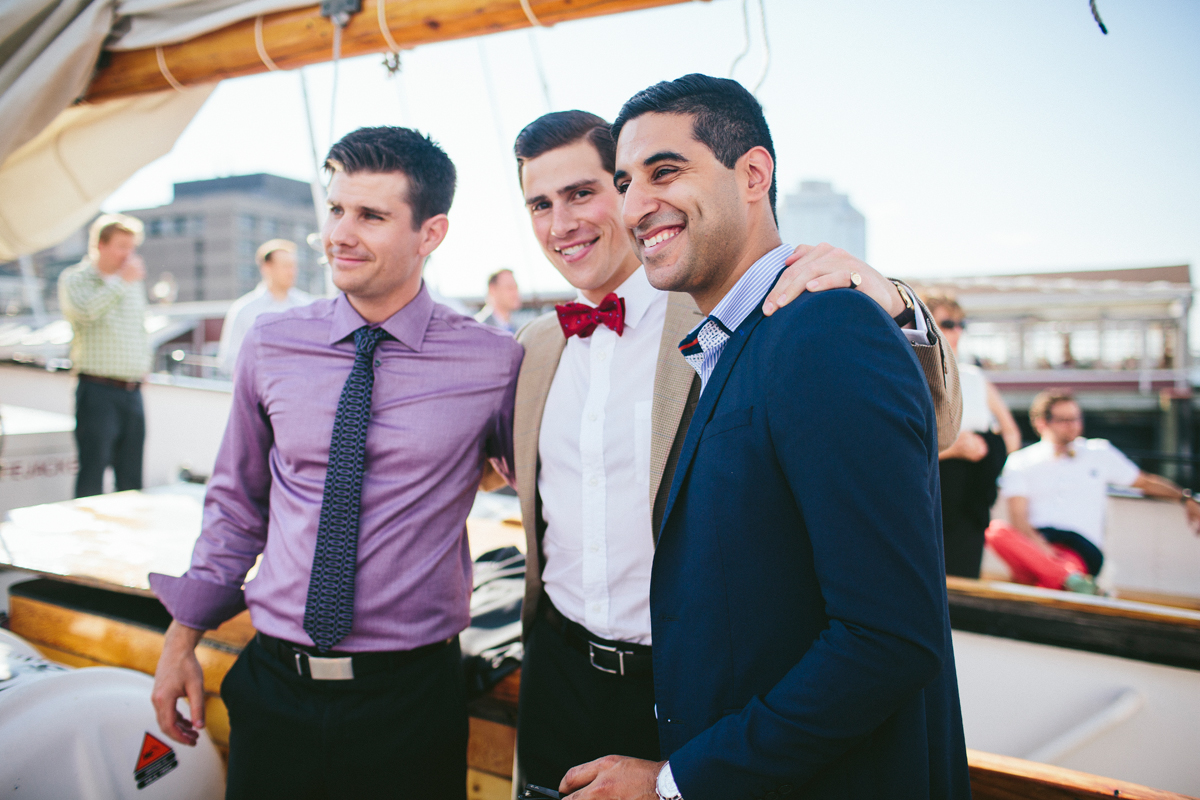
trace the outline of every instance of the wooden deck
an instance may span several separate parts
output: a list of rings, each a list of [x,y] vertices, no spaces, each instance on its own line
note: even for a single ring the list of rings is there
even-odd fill
[[[146,572],[181,573],[186,566],[199,525],[199,495],[125,493],[29,509],[0,527],[0,560],[48,577],[12,587],[10,628],[53,660],[76,667],[119,666],[153,674],[170,616],[148,589]],[[948,579],[952,619],[958,629],[1200,668],[1200,611],[1133,601],[1086,597],[999,582]],[[969,757],[974,797],[992,800],[1118,797],[1157,800],[1184,796],[1032,762],[972,751]],[[507,800],[510,796],[520,672],[516,672],[471,704],[468,787],[470,800]],[[254,632],[246,612],[207,634],[197,651],[205,676],[207,727],[212,740],[224,751],[228,744],[229,721],[219,694],[220,682]],[[523,530],[511,520],[468,519],[472,556],[506,545],[523,546]]]
[[[39,649],[47,658],[73,667],[116,666],[153,674],[170,618],[157,600],[52,580],[40,580],[12,587],[9,628]],[[468,796],[470,800],[507,800],[511,793],[511,776],[515,743],[515,719],[520,672],[508,676],[486,696],[473,704],[468,753]],[[219,694],[221,681],[242,648],[255,635],[246,611],[207,635],[196,650],[204,673],[207,731],[223,755],[227,752],[229,733],[228,715]]]
[[[200,525],[202,488],[181,486],[161,493],[125,492],[21,509],[13,513],[11,521],[0,524],[0,562],[47,577],[11,588],[9,628],[38,648],[49,659],[75,667],[116,666],[153,674],[171,616],[149,590],[148,573],[180,574],[186,570]],[[506,800],[510,798],[519,674],[511,675],[470,707],[469,800]],[[228,750],[229,720],[218,690],[224,676],[255,632],[246,611],[206,635],[196,651],[204,673],[208,733],[223,754]],[[467,525],[472,558],[499,547],[514,546],[524,550],[524,532],[518,521],[470,518]]]
[[[53,660],[78,667],[107,665],[153,673],[169,616],[156,600],[48,579],[12,587],[10,627]],[[1183,795],[1023,760],[974,751],[968,753],[974,797],[980,800],[1085,800],[1117,797],[1135,800],[1186,800]],[[515,718],[520,678],[519,671],[506,678],[488,694],[472,703],[468,755],[468,797],[472,800],[507,800],[512,794],[511,774],[515,744]],[[209,735],[222,750],[228,743],[228,719],[218,693],[221,679],[254,632],[245,613],[207,635],[197,650],[204,671]],[[958,587],[966,593],[987,593],[986,587]],[[1136,609],[1126,609],[1120,613],[1141,613]]]

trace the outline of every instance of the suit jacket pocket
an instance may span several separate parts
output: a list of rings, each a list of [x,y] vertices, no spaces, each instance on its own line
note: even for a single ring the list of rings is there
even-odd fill
[[[715,436],[750,425],[752,421],[754,406],[725,412],[713,417],[706,425],[701,436],[701,442]]]

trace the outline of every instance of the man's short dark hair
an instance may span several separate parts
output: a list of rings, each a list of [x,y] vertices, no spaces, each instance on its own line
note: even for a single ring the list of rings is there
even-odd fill
[[[625,103],[612,127],[613,141],[619,139],[620,131],[627,122],[648,113],[687,115],[693,117],[693,137],[710,149],[716,159],[728,169],[733,169],[740,157],[754,147],[763,146],[775,161],[772,139],[761,106],[751,93],[736,81],[693,73],[669,82],[661,82],[639,92]],[[768,199],[774,216],[776,207],[776,180],[773,172]]]
[[[512,270],[508,268],[502,268],[492,273],[487,280],[487,285],[489,289],[493,287],[501,276],[506,273],[515,276]]]
[[[429,137],[411,129],[399,127],[383,126],[358,129],[349,133],[331,147],[323,167],[330,173],[341,171],[350,174],[361,172],[381,173],[402,172],[409,182],[409,195],[406,199],[412,210],[414,230],[433,216],[447,213],[451,207],[456,183],[456,169],[443,149]]]
[[[603,169],[611,175],[615,172],[615,144],[609,123],[597,115],[582,110],[571,110],[545,114],[527,125],[518,135],[514,144],[514,152],[517,162],[519,180],[523,186],[522,170],[524,163],[547,152],[567,146],[586,138],[597,151]]]
[[[1055,405],[1062,402],[1070,402],[1077,403],[1076,396],[1067,388],[1052,388],[1038,393],[1033,400],[1029,411],[1031,423],[1035,424],[1038,420],[1043,419],[1049,421]]]

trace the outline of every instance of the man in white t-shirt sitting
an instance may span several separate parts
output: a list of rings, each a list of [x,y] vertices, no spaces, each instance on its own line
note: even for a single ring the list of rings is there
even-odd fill
[[[1105,439],[1084,439],[1082,411],[1068,390],[1054,389],[1037,394],[1030,409],[1031,421],[1042,440],[1010,455],[1000,479],[1001,491],[1006,495],[1010,524],[994,520],[987,533],[988,544],[1011,567],[1015,581],[1096,594],[1094,579],[1103,565],[1104,517],[1108,486],[1130,486],[1148,495],[1183,502],[1190,526],[1200,532],[1200,506],[1189,491],[1164,478],[1144,472]]]
[[[263,313],[283,311],[313,302],[314,297],[294,287],[296,276],[296,244],[285,239],[271,239],[257,249],[256,258],[262,280],[254,290],[234,301],[226,315],[219,343],[218,356],[221,372],[232,375],[242,342],[257,317]]]

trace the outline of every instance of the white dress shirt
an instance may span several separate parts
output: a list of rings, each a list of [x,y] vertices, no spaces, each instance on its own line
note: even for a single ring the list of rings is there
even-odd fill
[[[546,528],[543,541],[545,590],[558,611],[604,639],[651,645],[649,590],[654,548],[649,491],[651,415],[657,358],[667,307],[667,294],[651,287],[641,266],[615,292],[626,301],[623,336],[600,324],[589,338],[569,337],[548,395],[540,428],[538,485]]]
[[[294,288],[290,289],[285,300],[277,300],[264,283],[260,282],[255,289],[234,301],[226,314],[219,343],[218,356],[221,370],[229,375],[233,372],[240,346],[256,318],[263,313],[279,312],[311,303],[314,298],[307,293]]]
[[[1079,437],[1070,445],[1067,455],[1058,455],[1051,441],[1043,440],[1009,455],[1000,479],[1000,489],[1006,497],[1027,497],[1029,523],[1035,528],[1049,527],[1079,533],[1099,548],[1103,548],[1108,486],[1130,486],[1140,475],[1139,468],[1107,440]]]

